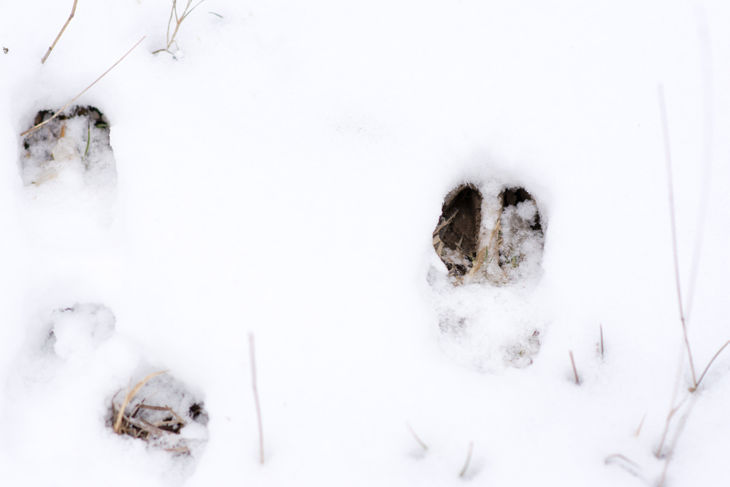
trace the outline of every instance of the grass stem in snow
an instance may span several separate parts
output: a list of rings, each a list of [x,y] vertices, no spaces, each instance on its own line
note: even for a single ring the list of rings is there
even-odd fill
[[[580,385],[581,382],[577,371],[572,350],[568,352],[570,357],[573,373],[574,373],[574,380],[576,385]]]
[[[68,18],[62,27],[60,31],[55,39],[52,44],[42,58],[40,63],[44,64],[62,35],[71,21],[75,14],[76,9],[78,0],[74,0],[71,12]]]
[[[128,56],[145,38],[143,35],[129,50],[101,75],[66,104],[58,110],[49,118],[41,122],[20,134],[21,138],[34,132],[57,117],[60,114],[67,108],[77,100],[87,91],[105,76]]]
[[[407,426],[411,434],[417,443],[422,447],[424,451],[428,451],[428,445],[417,435],[415,431],[409,423],[407,423]]]
[[[600,338],[600,352],[602,361],[605,357],[604,338],[602,324],[599,324]]]
[[[256,410],[259,435],[259,448],[260,464],[264,465],[264,448],[263,431],[261,410],[257,386],[256,366],[255,357],[255,348],[254,335],[249,332],[249,346],[251,367],[252,379],[252,386]]]
[[[464,465],[459,474],[459,477],[462,478],[465,476],[470,464],[472,456],[474,443],[470,442],[468,451],[466,459]]]

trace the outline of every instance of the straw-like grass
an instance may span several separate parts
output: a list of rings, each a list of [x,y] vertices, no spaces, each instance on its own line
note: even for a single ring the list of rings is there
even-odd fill
[[[135,385],[127,394],[117,414],[113,427],[115,433],[120,434],[125,411],[130,402],[143,386],[153,378],[168,372],[163,370],[152,373],[148,375]]]

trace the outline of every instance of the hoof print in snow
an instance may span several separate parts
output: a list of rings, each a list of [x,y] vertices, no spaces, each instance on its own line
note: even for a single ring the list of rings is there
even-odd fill
[[[496,244],[490,249],[493,253],[498,253],[498,266],[501,271],[501,275],[493,275],[491,280],[496,283],[506,283],[515,281],[536,270],[540,263],[544,244],[544,234],[538,208],[533,196],[522,187],[506,188],[500,193],[501,208],[495,228],[497,233]]]
[[[70,307],[60,308],[53,311],[50,317],[50,324],[43,348],[54,353],[58,356],[65,359],[75,355],[90,352],[112,336],[115,330],[115,317],[109,308],[103,305],[91,303],[77,303]]]
[[[498,191],[482,191],[473,184],[463,184],[446,195],[439,221],[433,233],[434,249],[446,267],[449,275],[455,284],[486,280],[498,286],[518,281],[538,273],[544,244],[544,235],[542,222],[536,201],[531,194],[521,187],[503,187]]]
[[[23,183],[27,186],[37,186],[53,181],[79,181],[85,184],[103,186],[113,184],[116,180],[116,168],[110,141],[110,129],[109,122],[99,109],[91,106],[74,106],[23,138],[23,152],[20,162]],[[33,122],[33,127],[50,119],[55,111],[41,110],[36,116]]]
[[[433,233],[433,244],[437,253],[446,266],[450,275],[455,277],[463,276],[472,269],[477,253],[481,223],[482,203],[483,198],[479,190],[468,183],[457,188],[447,195],[443,204],[442,213],[437,226]]]
[[[182,383],[163,371],[149,374],[128,388],[119,390],[111,400],[111,406],[109,410],[108,424],[115,433],[144,441],[150,446],[176,455],[193,456],[207,442],[207,431],[208,415],[201,400],[186,388]]]

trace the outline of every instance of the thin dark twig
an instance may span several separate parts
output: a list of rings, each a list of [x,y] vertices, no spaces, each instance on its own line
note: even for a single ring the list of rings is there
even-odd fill
[[[25,136],[36,131],[37,130],[54,119],[78,99],[98,82],[127,57],[145,38],[145,36],[139,39],[129,50],[101,75],[89,85],[85,88],[70,101],[57,111],[49,118],[47,120],[43,121],[20,134],[21,136]]]
[[[168,22],[166,34],[166,47],[153,51],[153,55],[162,52],[166,52],[170,53],[170,49],[175,42],[179,30],[182,23],[198,6],[204,2],[204,0],[200,0],[195,4],[191,8],[192,0],[188,0],[181,15],[177,12],[177,0],[173,0],[172,3],[170,15]],[[175,21],[175,26],[171,36],[170,34],[170,30],[173,23],[173,16]]]
[[[459,474],[459,477],[462,478],[464,477],[467,471],[470,464],[471,458],[472,456],[474,443],[470,442],[468,451],[465,463]]]
[[[407,426],[411,434],[417,443],[422,447],[424,451],[428,451],[428,445],[417,435],[415,431],[409,423],[407,423]]]
[[[677,444],[686,424],[693,407],[697,396],[694,396],[688,407],[687,411],[679,420],[674,437],[666,455],[665,463],[659,482],[657,483],[657,487],[663,487],[666,481],[667,474],[671,460],[673,459]]]
[[[638,437],[640,434],[646,418],[646,413],[645,413],[642,418],[634,434],[635,437]]]
[[[580,380],[575,363],[573,354],[572,349],[569,353],[570,358],[574,375],[575,384],[580,386]]]
[[[715,354],[704,369],[697,382],[697,387],[690,391],[693,393],[700,384],[713,363],[725,348],[730,344],[730,340],[725,342]]]
[[[703,100],[702,104],[704,113],[703,122],[703,143],[701,163],[703,169],[700,190],[700,202],[698,207],[697,228],[692,260],[686,306],[686,314],[689,322],[692,313],[696,284],[702,252],[704,231],[706,224],[711,186],[712,161],[713,157],[714,107],[713,56],[706,13],[702,7],[697,7],[695,11],[697,18],[697,31],[700,44],[700,59],[703,85],[702,94]]]
[[[51,53],[51,52],[71,21],[75,14],[76,9],[78,0],[74,0],[71,12],[68,18],[55,39],[52,44],[42,58],[40,63],[44,64],[47,59]]]
[[[604,460],[604,465],[610,465],[615,464],[622,467],[625,470],[632,475],[640,478],[640,474],[641,468],[638,464],[622,454],[613,454],[608,456]]]
[[[666,106],[664,96],[663,87],[660,83],[658,86],[658,95],[660,107],[662,128],[665,156],[668,184],[668,192],[670,211],[670,220],[672,239],[673,255],[675,279],[677,298],[685,346],[686,346],[692,379],[693,386],[696,390],[698,383],[690,344],[688,339],[687,326],[684,312],[681,288],[679,265],[677,237],[673,184],[673,177]]]
[[[661,458],[663,454],[664,445],[666,441],[673,416],[679,411],[686,401],[690,395],[687,395],[674,407],[670,410],[665,421],[665,425],[660,442],[657,448],[654,453],[657,458]]]
[[[603,360],[605,355],[604,344],[604,338],[602,324],[599,324],[600,336],[600,351],[601,357]]]
[[[259,443],[260,463],[264,465],[264,450],[263,431],[261,410],[257,386],[256,368],[254,335],[249,332],[249,346],[251,367],[252,379],[252,386],[256,410],[259,435]]]

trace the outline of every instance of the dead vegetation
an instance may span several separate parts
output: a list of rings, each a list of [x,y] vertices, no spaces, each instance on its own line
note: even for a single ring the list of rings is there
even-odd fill
[[[27,130],[21,133],[21,137],[24,137],[34,132],[39,129],[44,125],[50,122],[60,115],[70,106],[75,102],[85,93],[97,83],[120,63],[146,38],[143,35],[134,45],[103,73],[90,84],[80,92],[61,108],[48,118],[36,124]]]
[[[116,434],[129,436],[133,438],[143,440],[152,446],[174,454],[187,455],[191,454],[191,438],[181,437],[181,431],[189,424],[194,421],[205,425],[207,421],[207,415],[201,402],[193,402],[183,410],[174,408],[164,403],[152,404],[157,396],[166,396],[171,398],[164,390],[171,382],[151,383],[155,378],[167,373],[164,370],[149,374],[129,390],[120,404],[115,401],[121,390],[112,397],[110,411],[110,425]],[[180,405],[184,405],[186,401],[177,401]]]
[[[41,63],[44,64],[47,59],[50,55],[55,46],[70,23],[74,16],[76,11],[78,0],[74,0],[70,14],[59,32],[53,42],[44,55],[41,60]]]
[[[165,47],[152,52],[155,54],[162,52],[166,52],[176,58],[174,52],[170,49],[174,46],[178,45],[176,39],[182,23],[204,0],[201,0],[194,5],[192,4],[192,0],[187,0],[181,14],[178,11],[178,7],[177,0],[173,0],[167,26],[166,35],[166,43]]]

